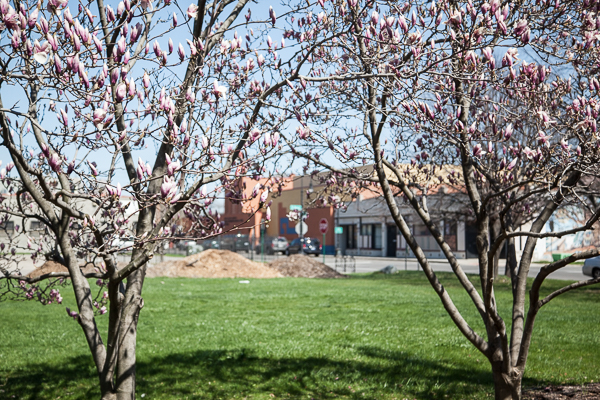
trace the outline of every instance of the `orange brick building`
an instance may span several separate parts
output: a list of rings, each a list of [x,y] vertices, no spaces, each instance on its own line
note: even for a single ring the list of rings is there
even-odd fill
[[[325,237],[325,250],[327,254],[334,254],[335,250],[334,215],[334,208],[330,206],[314,208],[305,208],[308,203],[307,197],[310,190],[319,191],[319,185],[308,176],[292,176],[278,179],[283,181],[281,193],[277,192],[278,184],[271,180],[264,179],[259,182],[266,186],[270,186],[273,190],[269,195],[268,201],[272,201],[271,208],[271,221],[267,223],[264,216],[265,210],[258,210],[259,199],[257,198],[238,204],[225,199],[224,213],[223,218],[225,223],[224,230],[233,233],[247,234],[256,246],[260,243],[261,231],[261,224],[264,235],[268,237],[284,237],[290,241],[298,237],[295,229],[298,222],[293,222],[288,219],[287,215],[291,210],[293,206],[297,207],[302,206],[309,215],[305,220],[308,230],[304,233],[304,237],[312,237],[323,240],[319,227],[320,219],[325,218],[328,222],[328,231]],[[250,198],[253,189],[258,182],[249,178],[241,178],[239,183],[244,189],[246,196]]]

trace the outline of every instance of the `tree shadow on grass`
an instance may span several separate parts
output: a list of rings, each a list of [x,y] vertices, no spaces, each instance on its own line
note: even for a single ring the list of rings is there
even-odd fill
[[[244,349],[195,351],[188,353],[175,353],[164,356],[141,356],[138,365],[138,397],[145,393],[145,399],[231,399],[251,396],[255,398],[330,399],[339,397],[361,399],[401,399],[406,397],[421,399],[463,399],[484,396],[492,391],[491,374],[484,369],[467,369],[437,360],[424,359],[413,354],[385,350],[375,347],[358,347],[357,352],[361,360],[340,360],[321,357],[291,358],[259,357]],[[41,399],[87,399],[98,398],[97,379],[88,356],[72,357],[59,366],[31,365],[22,371],[0,374],[0,391],[0,398]]]

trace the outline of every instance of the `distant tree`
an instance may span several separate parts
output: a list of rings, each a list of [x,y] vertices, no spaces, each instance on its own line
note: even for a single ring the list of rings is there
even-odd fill
[[[458,330],[489,360],[494,379],[496,399],[519,399],[536,316],[541,308],[554,298],[573,289],[600,282],[600,278],[569,284],[543,297],[539,292],[547,276],[572,262],[600,254],[598,250],[580,252],[543,266],[530,287],[526,284],[534,249],[539,240],[590,230],[600,217],[600,210],[595,206],[586,221],[572,229],[542,233],[544,227],[560,206],[590,207],[582,195],[592,189],[584,178],[598,175],[597,119],[600,108],[598,74],[598,3],[586,1],[526,1],[521,2],[481,1],[396,2],[351,0],[314,4],[313,13],[318,18],[300,23],[290,34],[306,46],[319,45],[311,64],[301,70],[301,86],[293,86],[293,95],[302,101],[289,114],[298,120],[296,134],[285,137],[297,156],[308,160],[314,168],[328,170],[333,183],[347,188],[352,182],[375,182],[379,187],[394,220]],[[472,284],[432,216],[427,200],[432,189],[446,185],[461,187],[475,223],[480,279],[478,286]],[[478,332],[463,316],[435,273],[425,253],[415,239],[398,205],[404,200],[432,234],[480,316],[486,332]],[[526,243],[520,259],[511,258],[512,312],[504,319],[499,313],[494,292],[495,275],[494,260],[505,241],[523,237]],[[528,229],[517,230],[521,221],[529,219]],[[414,182],[412,170],[419,170],[420,182]],[[497,219],[495,234],[491,235],[493,219]],[[455,166],[442,175],[445,166]],[[372,163],[374,168],[359,168]]]

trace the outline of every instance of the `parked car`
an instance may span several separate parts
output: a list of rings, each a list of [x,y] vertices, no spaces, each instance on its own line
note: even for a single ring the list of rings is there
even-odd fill
[[[315,238],[308,238],[299,238],[292,240],[288,247],[286,251],[286,255],[301,253],[308,254],[312,254],[318,257],[321,253],[321,248],[320,241]]]
[[[132,252],[135,241],[135,237],[134,236],[130,236],[122,239],[117,239],[113,241],[113,246],[117,247],[119,248],[119,252]]]
[[[273,253],[281,252],[283,255],[287,249],[289,245],[289,244],[288,240],[284,237],[276,237],[278,238],[274,238],[271,244],[271,247],[273,251]]]
[[[198,253],[203,251],[204,247],[193,240],[182,240],[176,243],[176,248],[180,250],[185,251],[186,255],[189,255]]]
[[[590,276],[594,278],[599,278],[600,276],[600,256],[596,257],[592,258],[586,259],[582,268],[582,271],[584,275]]]
[[[287,249],[289,244],[287,239],[284,237],[264,237],[264,243],[265,253],[270,255],[279,252],[281,252],[283,255]],[[262,249],[263,243],[260,242],[255,246],[256,254],[262,254]]]
[[[180,240],[175,243],[175,247],[180,250],[187,250],[188,247],[197,245],[196,241],[192,240]]]
[[[248,252],[250,247],[249,239],[248,235],[238,234],[227,234],[229,235],[224,235],[207,240],[203,243],[205,248],[210,248],[214,249],[227,250],[235,252],[240,251],[244,251]]]

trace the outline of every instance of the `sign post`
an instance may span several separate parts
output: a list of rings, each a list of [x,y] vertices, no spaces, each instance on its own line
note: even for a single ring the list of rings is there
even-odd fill
[[[327,219],[323,218],[322,218],[319,223],[319,227],[320,231],[323,235],[322,250],[323,258],[323,262],[325,265],[325,252],[326,234],[328,230],[328,223]]]

